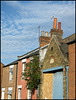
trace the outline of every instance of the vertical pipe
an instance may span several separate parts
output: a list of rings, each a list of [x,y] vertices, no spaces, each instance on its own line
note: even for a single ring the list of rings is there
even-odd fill
[[[15,99],[16,99],[17,87],[17,79],[18,67],[18,63],[16,66],[16,80],[15,91]]]
[[[39,99],[39,86],[38,84],[37,91],[37,99]]]
[[[67,73],[67,100],[68,98],[68,66],[66,67]]]

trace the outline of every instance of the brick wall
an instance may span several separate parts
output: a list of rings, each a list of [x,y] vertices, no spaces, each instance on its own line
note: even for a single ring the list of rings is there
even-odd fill
[[[40,47],[42,47],[48,44],[49,44],[51,37],[41,36],[39,39]]]
[[[0,70],[1,68],[0,73],[1,79],[0,82],[1,80],[0,84],[1,82],[1,86],[2,88],[2,83],[3,71],[3,66],[5,65],[0,62],[0,68],[1,66]],[[0,97],[1,99],[1,95],[2,91],[0,89]]]
[[[28,94],[27,90],[27,86],[25,85],[27,85],[27,81],[26,81],[20,77],[22,77],[22,68],[23,66],[22,61],[21,59],[18,63],[18,71],[17,84],[17,90],[16,99],[18,99],[18,86],[21,85],[22,85],[21,92],[21,99],[27,99],[27,94]],[[31,98],[33,99],[37,99],[37,88],[34,93],[35,94],[32,94]],[[26,60],[26,63],[29,63],[30,61],[30,59],[28,57]]]
[[[13,72],[13,77],[12,81],[9,81],[9,66],[5,67],[3,67],[3,73],[2,84],[2,88],[0,89],[5,88],[5,93],[4,98],[7,99],[8,99],[8,88],[11,87],[12,87],[12,99],[15,99],[15,95],[16,81],[16,69],[17,65],[14,65]]]
[[[68,76],[68,91],[69,99],[75,99],[75,43],[71,44],[69,44],[69,49],[68,47],[69,51],[69,63]]]

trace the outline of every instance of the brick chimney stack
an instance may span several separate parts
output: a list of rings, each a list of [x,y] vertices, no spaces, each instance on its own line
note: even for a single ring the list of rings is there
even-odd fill
[[[51,29],[50,33],[52,37],[53,34],[56,35],[56,36],[61,38],[62,40],[63,36],[63,30],[61,30],[61,22],[58,22],[58,30],[57,27],[57,18],[54,18],[53,27],[53,29]]]
[[[40,47],[42,47],[48,44],[50,41],[53,34],[62,39],[63,37],[63,30],[61,30],[61,22],[58,22],[58,30],[57,27],[57,18],[54,18],[53,26],[54,27],[50,30],[49,35],[48,37],[48,32],[45,32],[45,37],[44,35],[44,31],[41,31],[41,36],[39,37]]]
[[[46,31],[44,36],[44,31],[41,31],[41,36],[39,37],[39,41],[40,47],[42,47],[46,45],[50,42],[51,36],[48,36],[48,31],[47,33]]]
[[[56,29],[57,27],[57,18],[54,18],[53,28]]]

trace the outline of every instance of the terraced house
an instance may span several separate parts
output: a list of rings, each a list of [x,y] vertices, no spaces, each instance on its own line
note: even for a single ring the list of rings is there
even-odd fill
[[[18,55],[18,60],[3,67],[3,71],[2,88],[2,98],[9,99],[7,98],[18,99],[54,99],[75,99],[75,47],[76,41],[75,34],[73,34],[70,36],[63,39],[63,30],[61,30],[61,22],[58,22],[58,29],[57,26],[57,18],[54,18],[53,29],[51,29],[49,33],[47,32],[46,31],[44,36],[44,31],[41,32],[41,37],[40,35],[39,41],[40,47],[34,50],[29,52],[26,54],[19,56]],[[41,82],[38,87],[35,91],[34,95],[26,86],[26,82],[27,83],[23,78],[25,77],[21,74],[24,73],[24,69],[26,68],[26,64],[30,62],[32,58],[33,55],[39,55],[39,58],[40,62],[39,62],[41,69]],[[6,81],[6,85],[5,83]]]
[[[16,97],[17,81],[17,71],[18,65],[18,61],[15,61],[5,66],[3,66],[3,70],[2,81],[2,85],[1,90],[2,88],[2,94],[1,98],[4,99],[15,99]]]

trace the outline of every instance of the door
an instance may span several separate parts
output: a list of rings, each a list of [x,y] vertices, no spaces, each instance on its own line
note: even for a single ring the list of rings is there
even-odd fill
[[[53,99],[63,99],[63,72],[57,72],[53,74]]]
[[[43,99],[52,99],[53,92],[52,94],[53,88],[53,73],[44,73],[43,75],[44,79],[43,84]]]

